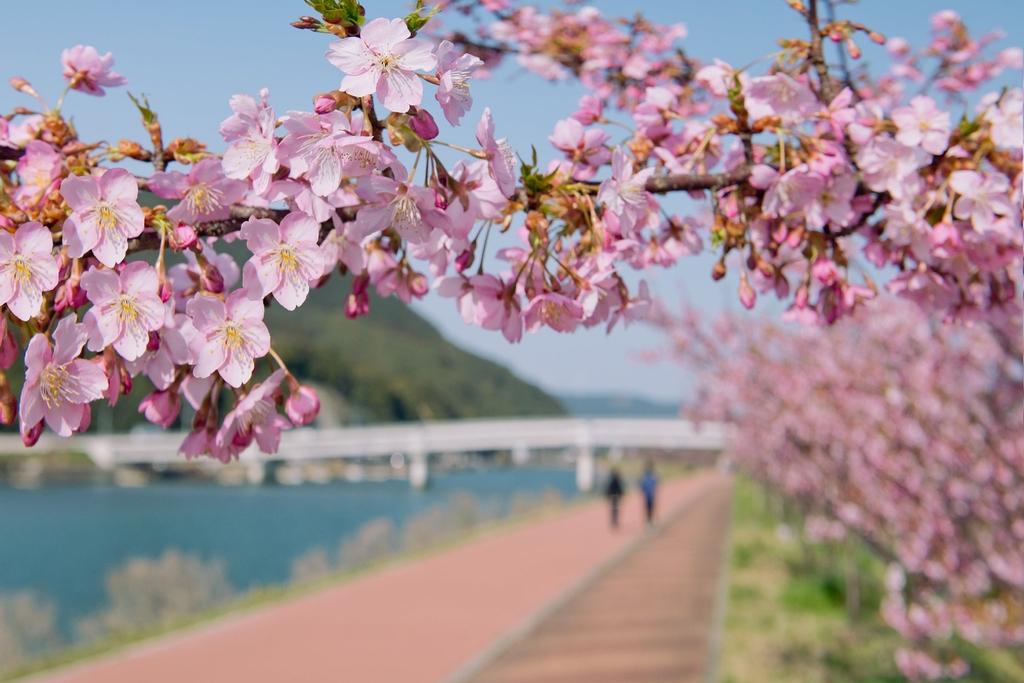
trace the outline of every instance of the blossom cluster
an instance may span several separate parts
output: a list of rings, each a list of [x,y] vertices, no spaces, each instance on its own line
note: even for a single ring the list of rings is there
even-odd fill
[[[330,276],[345,276],[350,290],[342,310],[351,318],[369,313],[370,291],[408,301],[431,292],[454,299],[463,320],[518,341],[525,332],[615,325],[648,315],[651,294],[630,272],[666,266],[708,247],[720,256],[712,277],[740,271],[739,299],[748,307],[767,291],[789,302],[788,317],[811,323],[832,323],[877,296],[877,284],[854,275],[861,259],[887,275],[886,287],[950,318],[1006,323],[1021,310],[1021,90],[998,91],[960,109],[908,89],[927,60],[939,64],[929,83],[953,95],[983,86],[1002,69],[1019,67],[1019,52],[988,56],[988,38],[974,42],[955,14],[938,15],[933,42],[919,55],[894,39],[891,75],[835,74],[822,56],[823,39],[855,44],[854,37],[885,40],[865,27],[841,20],[819,23],[815,3],[790,2],[811,28],[811,40],[787,39],[772,66],[758,73],[719,60],[701,65],[681,50],[685,27],[609,19],[591,8],[547,12],[494,0],[476,9],[450,2],[450,10],[491,12],[496,18],[479,39],[423,37],[432,15],[366,19],[348,0],[315,0],[323,18],[301,17],[295,26],[331,37],[324,58],[338,70],[337,84],[313,97],[313,110],[274,110],[268,92],[235,95],[220,130],[226,149],[218,156],[195,138],[164,139],[158,115],[145,99],[134,99],[149,140],[83,141],[62,110],[69,91],[98,97],[126,83],[109,54],[79,45],[61,55],[66,89],[53,107],[22,77],[10,84],[38,104],[0,117],[0,301],[5,304],[0,357],[8,368],[21,349],[31,347],[19,413],[25,443],[34,443],[45,423],[62,435],[87,429],[92,400],[115,402],[144,374],[154,386],[141,408],[148,420],[167,427],[179,420],[183,397],[195,413],[182,452],[230,460],[252,444],[273,450],[282,429],[313,420],[318,406],[314,391],[300,385],[274,351],[263,317],[266,305],[294,310]],[[438,119],[454,126],[470,122],[472,79],[509,54],[543,78],[577,78],[590,90],[576,111],[555,123],[550,137],[555,159],[523,163],[487,107],[475,118],[476,147],[443,142]],[[707,206],[690,217],[668,213],[660,196],[684,191]],[[7,382],[0,382],[3,419],[13,421],[17,403]],[[246,257],[239,264],[221,245],[244,242]],[[147,162],[153,172],[135,175],[121,161]],[[142,207],[140,189],[164,203]]]
[[[907,642],[896,658],[905,675],[915,680],[956,677],[967,672],[953,645],[956,638],[984,647],[1018,647],[1024,643],[1024,351],[1020,317],[1006,330],[984,325],[965,327],[937,324],[913,304],[885,294],[870,307],[831,327],[788,326],[729,317],[710,324],[693,315],[662,320],[678,355],[700,375],[700,388],[693,404],[695,417],[731,420],[734,426],[729,452],[742,469],[781,492],[808,515],[806,531],[812,540],[856,538],[889,562],[881,615]]]
[[[956,13],[944,10],[932,18],[933,40],[917,53],[901,38],[888,39],[861,24],[841,19],[819,22],[816,1],[788,3],[808,22],[810,39],[786,39],[764,74],[718,60],[702,65],[680,48],[686,27],[655,25],[642,19],[615,21],[590,8],[545,11],[502,3],[488,12],[466,3],[459,8],[478,17],[479,38],[456,32],[450,36],[495,66],[506,56],[546,79],[578,78],[589,89],[576,112],[555,124],[550,140],[562,157],[547,169],[557,174],[539,206],[560,220],[559,235],[580,234],[580,245],[591,248],[595,237],[604,242],[606,258],[638,268],[667,265],[709,244],[719,259],[711,274],[716,280],[731,270],[739,272],[739,300],[749,308],[765,293],[789,303],[788,317],[811,323],[831,323],[877,295],[882,283],[855,271],[883,274],[885,287],[951,319],[976,320],[1015,314],[1020,308],[1022,252],[1021,208],[1022,92],[1017,88],[977,95],[1005,70],[1021,70],[1024,54],[1018,47],[992,53],[998,32],[974,39]],[[893,61],[888,71],[876,75],[827,62],[824,43],[837,42],[851,60],[861,57],[857,39],[884,43]],[[684,190],[707,207],[685,218],[660,212],[656,194]],[[586,185],[611,168],[611,178],[594,197]],[[629,172],[628,200],[612,187]],[[612,165],[611,149],[623,150],[624,160]],[[560,262],[576,269],[570,254],[560,254]]]

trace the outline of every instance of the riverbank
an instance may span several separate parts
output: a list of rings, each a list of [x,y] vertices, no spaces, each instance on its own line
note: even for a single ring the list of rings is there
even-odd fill
[[[611,556],[643,531],[638,501],[628,500],[621,533],[609,533],[603,503],[587,502],[530,522],[491,529],[453,547],[388,566],[324,588],[209,623],[189,631],[146,643],[38,680],[53,681],[171,681],[208,679],[261,681],[334,679],[342,672],[354,680],[438,681],[503,633],[560,594],[594,566]],[[695,493],[706,473],[665,484],[664,503],[668,510]]]
[[[105,484],[47,487],[29,490],[0,488],[0,629],[0,670],[48,650],[102,640],[120,631],[149,631],[152,625],[171,623],[251,594],[276,593],[280,587],[354,569],[399,554],[414,553],[493,524],[572,501],[577,495],[572,469],[521,467],[439,473],[428,490],[412,490],[405,481],[311,484],[299,486],[223,487],[207,482],[160,482],[144,488],[123,488]]]

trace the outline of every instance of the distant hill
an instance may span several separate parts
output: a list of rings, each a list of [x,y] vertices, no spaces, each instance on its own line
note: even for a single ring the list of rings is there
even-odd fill
[[[611,394],[594,394],[580,395],[564,394],[557,397],[570,415],[582,417],[678,417],[680,408],[678,403],[653,401],[645,398]]]
[[[542,390],[520,379],[506,368],[461,349],[449,342],[428,322],[395,298],[372,298],[370,315],[356,320],[345,319],[342,308],[348,285],[335,278],[322,288],[311,292],[309,300],[298,310],[290,313],[273,304],[266,313],[275,347],[298,377],[311,380],[338,393],[349,407],[348,421],[380,421],[530,415],[558,415],[566,412],[559,402]]]

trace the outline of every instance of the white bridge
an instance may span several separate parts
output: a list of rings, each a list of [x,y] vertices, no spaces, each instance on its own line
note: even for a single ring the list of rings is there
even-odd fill
[[[633,449],[700,452],[719,451],[724,448],[728,426],[720,423],[694,423],[679,419],[587,418],[511,418],[440,421],[332,428],[305,428],[284,432],[278,454],[264,455],[254,445],[241,455],[241,462],[259,466],[269,463],[380,457],[402,454],[409,459],[409,479],[414,486],[424,486],[428,478],[428,461],[431,454],[501,451],[511,452],[514,462],[525,462],[531,450],[567,449],[575,453],[577,485],[585,491],[593,488],[595,481],[595,450],[606,449],[617,452]],[[46,433],[35,450],[80,450],[85,452],[97,466],[106,469],[137,465],[178,466],[187,462],[178,451],[185,434],[181,432],[154,432],[109,435],[86,435],[63,439]],[[24,453],[19,436],[0,436],[0,453]]]

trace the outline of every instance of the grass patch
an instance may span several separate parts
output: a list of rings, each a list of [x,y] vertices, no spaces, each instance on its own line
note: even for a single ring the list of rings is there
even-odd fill
[[[877,610],[883,593],[881,563],[862,549],[806,546],[792,533],[779,531],[787,517],[780,501],[746,478],[737,477],[734,498],[730,580],[719,670],[722,683],[889,683],[904,680],[894,662],[894,652],[902,644],[899,636],[882,622]],[[961,643],[956,648],[971,665],[971,674],[963,680],[973,683],[1021,683],[1024,679],[1021,653],[1002,650],[983,650]],[[859,615],[851,620],[846,613],[845,561],[855,561],[860,579]]]

